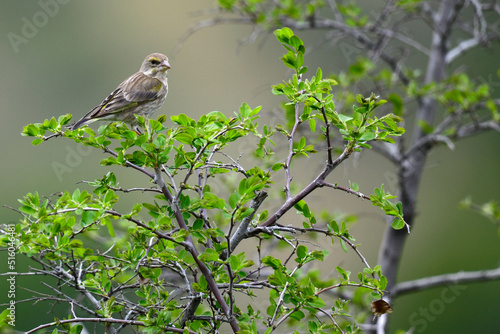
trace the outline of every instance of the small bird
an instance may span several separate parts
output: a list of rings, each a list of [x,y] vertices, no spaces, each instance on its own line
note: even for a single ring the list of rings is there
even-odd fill
[[[71,126],[71,130],[75,130],[82,126],[98,120],[118,121],[122,121],[130,125],[135,131],[139,132],[139,125],[134,114],[149,117],[158,109],[162,106],[168,93],[167,74],[167,70],[171,68],[167,57],[160,53],[154,53],[149,55],[145,58],[139,71],[125,80],[105,99],[97,106],[91,110],[82,118]]]

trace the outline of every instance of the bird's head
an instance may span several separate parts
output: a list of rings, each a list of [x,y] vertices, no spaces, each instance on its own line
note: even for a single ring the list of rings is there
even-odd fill
[[[154,53],[147,56],[143,62],[140,71],[146,75],[150,77],[160,77],[166,74],[167,70],[171,68],[167,56],[160,53]]]

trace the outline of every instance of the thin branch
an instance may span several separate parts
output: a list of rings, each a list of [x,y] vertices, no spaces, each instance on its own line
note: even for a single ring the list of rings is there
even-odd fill
[[[500,132],[500,125],[497,121],[489,120],[491,121],[487,121],[475,124],[469,124],[460,128],[453,137],[459,139],[471,136],[488,130],[494,130],[498,132]]]
[[[486,30],[488,25],[483,12],[481,4],[478,0],[469,0],[472,5],[474,8],[475,14],[474,19],[475,26],[474,33],[475,37],[479,40],[484,41],[486,36]]]
[[[336,21],[343,22],[344,22],[344,18],[338,9],[338,6],[335,0],[328,0],[328,3],[330,8],[334,15]]]
[[[346,148],[333,162],[331,165],[327,164],[321,173],[308,185],[303,189],[296,195],[288,200],[271,216],[264,222],[259,226],[264,227],[273,225],[279,218],[289,210],[296,204],[317,188],[322,186],[322,183],[324,180],[330,173],[333,170],[341,163],[349,157],[352,152],[351,152]]]
[[[13,211],[18,213],[19,214],[23,216],[25,216],[25,214],[19,210],[15,208],[5,204],[4,203],[3,207],[7,208]]]
[[[290,174],[291,162],[294,155],[293,145],[294,141],[294,137],[298,127],[300,125],[299,114],[299,103],[296,103],[294,109],[295,110],[294,115],[294,124],[291,132],[288,136],[289,145],[288,152],[288,156],[286,161],[283,166],[285,172],[286,180],[286,184],[284,190],[287,202],[291,198],[290,189],[291,180],[292,178]]]
[[[221,16],[217,16],[217,17],[210,19],[200,21],[195,25],[190,28],[180,37],[176,46],[172,53],[174,57],[179,53],[187,39],[193,35],[197,32],[208,27],[211,27],[222,24],[247,24],[252,23],[252,19],[244,17],[230,18],[226,18]]]
[[[324,288],[315,293],[316,296],[321,294],[329,290],[335,289],[337,288],[349,286],[350,287],[361,287],[369,289],[376,291],[378,291],[379,290],[375,287],[367,286],[360,283],[359,284],[351,283],[340,283],[327,287]]]
[[[371,26],[373,32],[384,38],[388,42],[390,38],[394,38],[419,51],[426,56],[429,56],[430,52],[426,47],[419,43],[415,40],[401,33],[395,31],[391,29],[382,29],[377,26]],[[379,47],[381,51],[383,49]],[[384,46],[387,44],[383,44]]]
[[[33,305],[41,301],[48,301],[48,300],[60,302],[66,302],[73,303],[84,310],[90,314],[96,315],[96,313],[77,302],[73,299],[71,299],[65,295],[63,295],[67,298],[54,297],[54,296],[42,293],[41,292],[21,287],[23,290],[34,293],[41,296],[35,296],[28,298],[20,300],[16,300],[15,303],[18,304],[34,301]],[[0,306],[9,306],[9,303],[2,303]],[[61,292],[56,290],[58,294],[62,294]]]
[[[163,171],[167,176],[170,179],[171,185],[173,189],[176,194],[179,192],[177,187],[173,176],[164,165],[162,165],[162,169]]]
[[[159,237],[173,242],[182,246],[186,246],[186,243],[177,241],[171,236],[151,227],[139,220],[131,217],[123,217],[124,215],[116,211],[112,210],[108,210],[102,211],[100,208],[87,207],[83,208],[74,208],[59,210],[55,212],[48,213],[48,215],[54,215],[62,213],[73,212],[79,209],[86,211],[93,211],[106,213],[115,216],[125,219],[134,223],[135,224],[148,230],[159,236]]]
[[[60,298],[60,301],[63,301],[71,303],[73,310],[73,305],[75,304],[83,310],[84,310],[90,314],[96,316],[94,315],[99,315],[95,311],[90,309],[78,302],[74,299],[68,296],[61,291],[42,281],[41,284],[47,287],[52,290],[57,294],[59,294],[65,297],[65,299]],[[53,296],[47,295],[49,299]],[[38,298],[37,301],[39,300]]]
[[[231,312],[220,291],[218,288],[210,270],[198,257],[199,253],[192,240],[191,236],[188,236],[183,244],[183,247],[190,252],[199,269],[205,278],[210,289],[222,309],[223,312],[231,326],[232,330],[236,333],[240,330],[238,323],[235,318],[230,316]],[[171,207],[179,227],[189,232],[189,228],[188,228],[178,204],[174,202],[174,198],[168,189],[163,179],[160,168],[156,168],[155,171],[156,175],[155,180],[156,184],[159,186]],[[187,175],[186,180],[187,182]]]
[[[151,192],[160,193],[162,192],[158,189],[154,188],[131,188],[127,189],[120,187],[110,187],[109,185],[109,189],[114,190],[112,191],[117,191],[126,193],[138,191],[143,192]]]
[[[250,215],[244,218],[238,227],[233,235],[230,240],[230,247],[229,251],[231,254],[234,250],[245,237],[245,236],[248,231],[248,227],[256,213],[258,209],[267,197],[269,195],[265,191],[261,191],[251,202],[249,207],[254,210]],[[221,259],[225,260],[227,256],[226,252],[221,253]]]
[[[136,165],[127,160],[126,159],[125,164],[126,166],[137,170],[145,174],[152,179],[154,179],[154,174],[150,172],[144,168]],[[106,146],[103,150],[107,153],[108,153],[116,157],[118,157],[118,153],[115,152],[107,147]]]
[[[233,284],[233,288],[238,289],[262,289],[265,287],[275,289],[276,287],[270,284],[266,281],[260,281],[256,282],[251,282],[245,283]],[[216,285],[220,288],[224,288],[225,289],[229,288],[229,284],[227,283],[223,283]]]
[[[291,311],[280,319],[277,324],[274,324],[274,323],[282,305],[284,302],[284,297],[289,285],[289,284],[288,280],[283,288],[283,290],[280,294],[280,296],[276,305],[276,308],[273,316],[268,325],[273,327],[273,329],[277,328],[282,322],[292,314],[295,310]],[[294,275],[294,274],[298,268],[298,266],[293,269],[293,270],[289,275],[290,277]]]
[[[351,27],[344,23],[328,19],[315,19],[313,23],[306,21],[295,21],[284,17],[282,24],[293,29],[302,30],[315,29],[338,30],[343,33],[354,38],[370,51],[374,51],[377,47],[377,43],[373,42],[371,38],[358,29]],[[390,56],[387,52],[380,51],[380,58],[384,60],[396,73],[403,84],[408,85],[410,81],[408,77],[400,70],[399,61],[401,60]]]
[[[456,46],[452,49],[447,52],[445,59],[446,64],[450,64],[451,63],[458,57],[468,50],[475,47],[481,43],[481,41],[476,38],[471,38],[461,42]]]
[[[235,126],[233,127],[229,127],[225,128],[211,138],[211,141],[209,141],[197,152],[195,157],[190,165],[182,183],[184,184],[188,184],[188,181],[191,176],[196,168],[195,167],[197,163],[201,158],[211,144],[221,136],[222,136],[226,133],[231,130],[241,129],[241,126]],[[180,195],[185,188],[181,187],[180,191],[176,193],[173,198],[172,203],[176,203]],[[215,154],[212,151],[211,155]]]
[[[392,299],[396,296],[427,289],[437,286],[471,282],[481,282],[493,280],[500,280],[500,267],[496,269],[467,272],[460,272],[449,274],[439,275],[400,283],[395,285],[390,291]]]
[[[325,134],[327,146],[327,152],[328,156],[327,160],[327,164],[332,164],[333,162],[332,154],[333,148],[331,144],[330,129],[330,124],[326,115],[325,109],[322,105],[321,109],[323,120],[325,123]],[[318,98],[315,97],[316,100],[321,103]]]
[[[202,301],[202,295],[203,294],[200,293],[193,295],[190,296],[190,300],[185,310],[184,311],[181,321],[181,328],[184,328],[187,322],[191,320],[195,317],[195,313]]]
[[[371,268],[366,259],[361,253],[358,249],[358,246],[351,242],[347,237],[340,235],[334,235],[329,231],[325,229],[321,229],[314,227],[310,228],[306,228],[293,226],[283,226],[278,224],[274,224],[276,225],[265,227],[259,226],[249,231],[245,237],[250,237],[262,233],[279,236],[275,234],[275,231],[281,231],[291,233],[302,232],[300,233],[312,232],[319,233],[323,234],[327,236],[334,236],[342,240],[350,246],[356,253],[363,263],[367,268]],[[288,239],[283,239],[286,241]]]
[[[381,26],[385,24],[388,20],[389,15],[394,12],[395,8],[394,9],[395,1],[393,0],[388,0],[390,1],[386,1],[385,8],[383,9],[378,17],[375,22],[374,26]]]
[[[289,312],[282,316],[282,318],[277,321],[276,324],[274,324],[275,320],[275,316],[276,316],[279,309],[281,307],[280,302],[282,303],[282,297],[280,294],[280,299],[278,302],[277,309],[276,307],[275,313],[272,320],[268,326],[270,326],[274,329],[271,332],[275,330],[277,328],[296,311],[300,309],[299,308],[298,306],[291,309]],[[286,288],[288,284],[288,282],[287,281],[285,287]]]
[[[331,314],[324,310],[320,308],[317,308],[318,311],[324,314],[331,320],[334,325],[338,330],[341,334],[345,334],[344,333],[342,329],[335,320]]]
[[[76,289],[84,294],[92,303],[97,309],[101,309],[101,303],[96,299],[95,298],[90,291],[86,289],[86,287],[82,284],[81,280],[77,277],[72,276],[72,275],[61,268],[60,267],[55,269],[60,269],[54,273],[58,274],[62,274],[61,275],[76,283],[75,286]]]
[[[68,323],[90,322],[101,323],[114,323],[132,325],[142,326],[146,326],[145,322],[141,321],[131,320],[127,320],[111,318],[74,318],[76,319],[59,320],[54,322],[43,324],[24,333],[26,334],[30,334],[42,329]],[[162,328],[166,331],[170,331],[178,333],[184,333],[185,329],[181,328],[169,327],[167,326]],[[196,332],[188,330],[189,334],[196,334]]]
[[[446,144],[450,150],[454,150],[455,146],[449,137],[443,135],[435,134],[429,134],[419,139],[404,155],[406,157],[412,156],[415,152],[420,151],[427,151],[431,148],[437,144],[442,143]]]
[[[353,189],[343,187],[336,184],[329,183],[324,181],[321,181],[321,185],[346,192],[350,194],[352,194],[360,198],[367,199],[365,200],[370,200],[370,197],[360,192],[352,190]]]
[[[54,133],[48,136],[44,136],[41,138],[45,141],[46,141],[52,138],[56,137],[63,136],[63,133],[61,132],[56,132],[58,133]]]
[[[293,29],[302,30],[310,29],[337,30],[356,39],[365,47],[371,51],[377,50],[378,44],[372,41],[374,39],[364,34],[360,29],[352,27],[345,23],[343,19],[339,20],[342,16],[336,9],[336,1],[330,0],[329,5],[337,19],[333,20],[324,18],[318,18],[314,17],[306,21],[296,21],[286,17],[282,18],[281,25],[289,27]],[[195,26],[191,28],[180,38],[178,47],[174,53],[177,53],[182,46],[186,39],[198,31],[202,29],[224,23],[239,24],[254,24],[254,18],[246,16],[249,13],[245,13],[238,17],[227,18],[220,16],[210,19],[198,22]],[[400,70],[399,59],[392,57],[386,52],[379,50],[380,56],[396,73],[403,84],[407,85],[410,81],[408,77]],[[395,38],[408,45],[424,53],[428,52],[424,47],[414,40],[407,37],[402,34],[392,32],[389,30],[378,30],[381,35]]]

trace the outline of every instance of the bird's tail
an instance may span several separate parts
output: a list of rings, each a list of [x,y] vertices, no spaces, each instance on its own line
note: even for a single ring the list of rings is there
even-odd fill
[[[75,123],[69,126],[70,130],[75,130],[83,126],[84,125],[91,123],[97,120],[98,119],[86,118],[88,117],[84,117]]]

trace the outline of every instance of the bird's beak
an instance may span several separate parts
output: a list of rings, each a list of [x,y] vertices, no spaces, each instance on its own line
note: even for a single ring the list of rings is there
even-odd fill
[[[169,63],[167,60],[164,60],[161,65],[163,66],[161,67],[165,67],[167,70],[171,68],[171,67]]]

